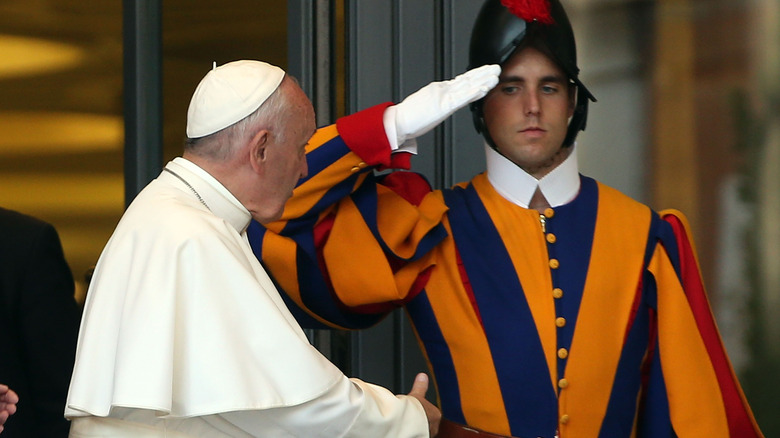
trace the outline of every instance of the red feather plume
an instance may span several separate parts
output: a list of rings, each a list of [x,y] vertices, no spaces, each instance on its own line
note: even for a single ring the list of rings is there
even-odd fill
[[[546,24],[553,24],[554,22],[550,10],[550,5],[548,0],[501,0],[502,4],[509,9],[511,13],[527,22],[535,21]]]

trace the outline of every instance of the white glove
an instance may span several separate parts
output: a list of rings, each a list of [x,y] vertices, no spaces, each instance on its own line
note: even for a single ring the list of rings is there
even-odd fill
[[[390,142],[394,149],[403,144],[430,131],[460,108],[485,96],[498,82],[498,77],[501,71],[500,65],[486,65],[468,71],[450,80],[430,83],[406,98],[400,103],[390,107],[385,111],[384,122]]]

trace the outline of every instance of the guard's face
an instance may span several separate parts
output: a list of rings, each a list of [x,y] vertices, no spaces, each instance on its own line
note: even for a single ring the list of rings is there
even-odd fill
[[[491,137],[502,154],[536,178],[541,178],[562,162],[568,155],[572,148],[561,148],[566,135],[569,120],[574,111],[574,88],[570,85],[566,75],[554,62],[541,52],[533,48],[526,48],[511,56],[502,69],[498,85],[486,96],[483,108],[485,122]]]

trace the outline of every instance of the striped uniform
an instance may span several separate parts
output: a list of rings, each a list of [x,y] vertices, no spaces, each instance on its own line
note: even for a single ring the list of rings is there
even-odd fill
[[[377,322],[394,307],[406,307],[435,380],[444,417],[493,433],[523,437],[688,437],[744,437],[761,436],[725,352],[704,291],[684,216],[674,211],[658,213],[583,175],[580,194],[571,203],[547,210],[543,215],[508,202],[494,190],[483,173],[448,190],[432,190],[422,177],[412,172],[373,173],[373,169],[408,167],[408,154],[390,154],[381,125],[383,105],[339,120],[336,125],[319,130],[307,149],[310,175],[299,185],[281,220],[266,227],[253,223],[248,231],[253,248],[286,294],[300,319],[345,328],[364,328]]]

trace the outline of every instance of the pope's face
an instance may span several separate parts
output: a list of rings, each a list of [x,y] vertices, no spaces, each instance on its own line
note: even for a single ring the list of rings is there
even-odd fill
[[[284,85],[289,87],[286,91],[290,93],[288,100],[289,109],[285,112],[284,131],[283,136],[274,136],[272,143],[268,147],[266,153],[266,171],[263,183],[260,187],[264,192],[262,197],[263,201],[262,217],[254,216],[260,223],[267,223],[280,218],[286,202],[292,195],[293,190],[300,179],[306,177],[308,171],[305,153],[305,146],[315,131],[316,125],[314,111],[311,103],[304,93],[297,85],[290,83]]]
[[[541,52],[533,48],[525,48],[511,56],[502,69],[498,85],[486,96],[483,108],[486,126],[499,152],[536,178],[541,178],[562,162],[568,155],[572,148],[561,148],[566,135],[569,119],[573,115],[574,103],[574,89],[561,68]]]

